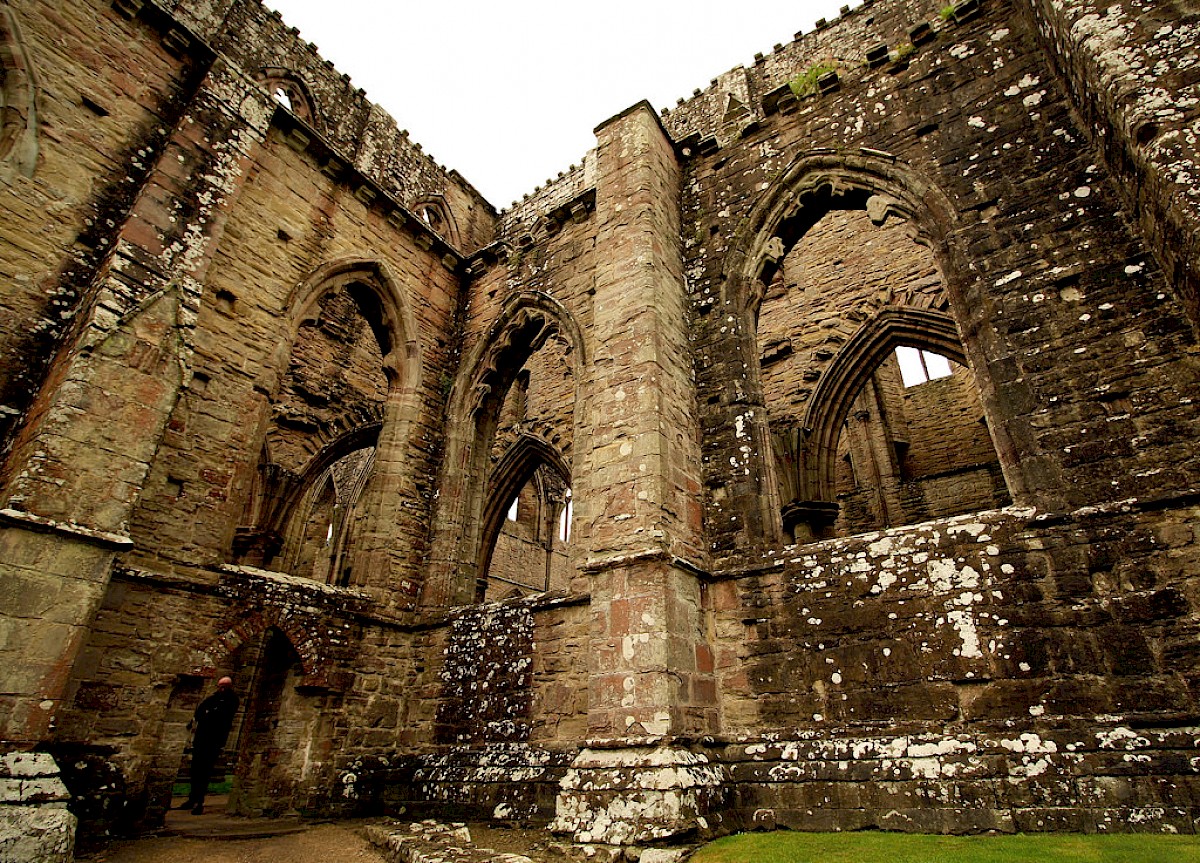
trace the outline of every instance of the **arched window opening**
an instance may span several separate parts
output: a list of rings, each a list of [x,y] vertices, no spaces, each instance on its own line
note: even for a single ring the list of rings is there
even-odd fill
[[[519,496],[540,465],[549,465],[564,489],[571,485],[570,455],[574,435],[577,369],[587,365],[582,333],[568,311],[551,296],[529,290],[510,297],[485,337],[469,351],[450,396],[450,423],[463,431],[450,439],[444,464],[454,466],[442,473],[442,488],[451,490],[439,498],[432,552],[431,578],[426,582],[425,599],[431,605],[457,605],[498,595],[489,586],[490,560],[514,498],[518,498],[518,521],[525,508]],[[558,511],[538,532],[543,539],[553,538]],[[549,490],[545,474],[539,479],[543,501]],[[552,565],[549,582],[543,577],[539,590],[555,582]]]
[[[290,543],[291,547],[285,554],[285,570],[293,574],[307,576],[323,582],[329,582],[329,562],[327,537],[331,536],[337,515],[337,498],[331,475],[324,473],[315,487],[307,507],[307,517],[302,524],[297,525],[300,535]]]
[[[490,531],[486,517],[477,598],[490,600],[502,597],[513,584],[526,593],[565,588],[569,578],[569,542],[559,527],[570,498],[570,473],[562,454],[570,445],[574,415],[574,377],[570,360],[571,348],[561,334],[551,334],[515,375],[496,411],[496,429],[490,446],[490,461],[494,464],[488,494],[506,499],[506,518],[498,530]]]
[[[430,228],[440,233],[444,228],[446,220],[440,207],[431,203],[423,203],[418,206],[416,211],[419,218]]]
[[[359,505],[362,493],[373,468],[375,447],[370,446],[353,450],[335,461],[317,475],[295,509],[285,533],[283,549],[279,557],[284,571],[330,584],[345,585],[350,581],[350,551],[357,526],[365,516]]]
[[[271,405],[271,414],[257,477],[234,541],[232,560],[337,585],[350,583],[355,539],[365,515],[360,502],[375,465],[374,455],[391,386],[385,364],[395,340],[377,291],[365,277],[343,276],[316,293],[298,326],[287,365]]]
[[[992,508],[1009,502],[998,460],[983,418],[983,409],[969,369],[936,353],[905,345],[894,350],[870,375],[855,397],[849,416],[843,423],[837,446],[839,458],[850,462],[851,472],[839,471],[836,488],[838,512],[834,533],[847,534]],[[908,381],[899,354],[919,361],[908,372],[915,377]]]
[[[489,601],[506,597],[514,586],[523,594],[565,588],[569,579],[569,545],[558,530],[570,493],[570,472],[562,453],[570,447],[573,426],[574,377],[570,360],[571,348],[561,334],[553,333],[524,361],[496,410],[496,429],[491,442],[489,462],[493,463],[488,494],[500,502],[511,501],[505,508],[508,518],[494,531],[486,514],[476,599]]]
[[[508,598],[515,592],[519,595],[566,588],[569,581],[570,551],[569,547],[570,489],[557,466],[540,462],[513,499],[504,522],[494,539],[486,573],[482,599],[486,601]]]
[[[303,83],[289,70],[278,68],[271,68],[260,71],[258,80],[276,102],[310,125],[316,127],[316,120],[313,104]]]
[[[446,203],[439,195],[414,202],[411,208],[413,213],[424,225],[450,243],[457,245],[459,241],[457,227]]]
[[[778,227],[781,237],[767,253],[756,320],[762,388],[774,446],[785,536],[800,542],[991,508],[1010,501],[976,387],[947,309],[949,305],[940,272],[930,249],[914,241],[910,224],[881,209],[866,191],[850,190],[836,197],[826,189]]]
[[[558,522],[558,537],[560,542],[565,543],[570,542],[571,532],[571,520],[573,516],[573,504],[571,498],[571,491],[568,487],[565,492],[565,504],[562,509]]]
[[[931,381],[950,376],[954,371],[949,360],[940,354],[907,346],[898,346],[895,351],[895,357],[898,364],[904,387],[909,388]]]

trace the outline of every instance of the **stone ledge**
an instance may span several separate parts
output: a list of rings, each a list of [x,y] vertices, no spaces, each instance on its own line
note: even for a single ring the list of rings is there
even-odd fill
[[[13,778],[0,778],[0,805],[50,804],[61,808],[71,797],[65,786],[57,776],[19,779]]]
[[[627,566],[650,562],[663,562],[688,572],[699,577],[706,577],[710,574],[707,569],[691,561],[672,553],[668,548],[660,546],[652,546],[614,554],[587,558],[582,567],[583,571],[592,574]]]
[[[332,585],[311,579],[276,571],[262,569],[250,566],[233,564],[221,564],[218,570],[224,575],[242,575],[290,589],[296,589],[316,594],[322,594],[332,597],[344,597],[368,603],[373,602],[373,598],[367,592],[351,588]]]
[[[435,629],[451,625],[454,621],[461,618],[462,614],[486,608],[502,608],[523,607],[535,612],[554,608],[576,606],[590,604],[591,593],[570,593],[563,591],[547,591],[510,599],[499,600],[478,605],[452,606],[448,608],[434,609],[418,613],[414,621],[405,624],[395,623],[399,628],[415,631]]]
[[[616,863],[620,861],[638,861],[642,863],[677,863],[683,859],[692,848],[628,848],[591,844],[571,844],[550,840],[532,842],[528,850],[533,856],[515,853],[502,853],[488,848],[475,846],[468,826],[463,822],[443,823],[432,819],[408,824],[370,825],[363,830],[365,837],[389,863],[507,863],[539,863],[543,861],[579,861],[583,863]]]
[[[12,508],[0,509],[0,523],[27,529],[36,532],[57,534],[81,540],[89,544],[112,550],[127,550],[134,546],[133,540],[127,536],[91,528],[71,522],[61,522]]]
[[[555,821],[550,824],[550,831],[567,834],[577,843],[623,846],[675,843],[718,832],[723,821],[725,769],[703,754],[667,745],[616,750],[583,749],[559,784]]]
[[[11,752],[0,757],[0,777],[23,778],[51,777],[58,776],[60,772],[56,763],[50,754],[41,752]]]

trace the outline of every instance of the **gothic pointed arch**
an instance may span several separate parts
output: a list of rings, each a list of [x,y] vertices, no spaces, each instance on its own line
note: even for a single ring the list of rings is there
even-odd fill
[[[430,229],[456,247],[460,247],[460,233],[452,212],[444,197],[440,195],[428,195],[414,201],[410,208],[414,215]]]
[[[468,602],[475,596],[480,571],[484,516],[490,469],[490,452],[506,396],[526,362],[552,338],[562,340],[571,378],[578,383],[587,360],[582,331],[568,310],[553,297],[539,291],[524,291],[509,298],[484,337],[467,353],[450,394],[447,421],[448,435],[434,545],[433,575],[425,588],[428,604],[441,605]]]
[[[930,248],[942,271],[952,296],[964,266],[948,238],[957,227],[958,217],[947,196],[920,175],[885,154],[874,155],[858,152],[830,153],[826,152],[800,155],[763,194],[736,233],[721,276],[727,300],[736,298],[737,304],[754,315],[788,252],[813,225],[833,209],[863,209],[876,225],[894,216],[909,223],[913,240]]]
[[[948,314],[932,310],[901,307],[887,307],[863,324],[837,354],[815,388],[803,424],[807,467],[799,482],[800,494],[806,500],[833,501],[836,478],[836,452],[841,429],[859,392],[875,370],[898,346],[909,346],[931,351],[964,366],[967,361],[954,321]]]
[[[559,450],[541,437],[526,434],[520,436],[507,450],[491,471],[483,514],[478,570],[481,584],[489,569],[497,538],[504,523],[509,504],[542,467],[548,468],[563,486],[570,488],[571,469]],[[477,588],[477,598],[481,591]]]
[[[515,360],[524,361],[554,333],[561,334],[570,347],[574,370],[578,375],[587,363],[582,330],[565,306],[546,293],[537,291],[522,291],[508,300],[487,333],[465,358],[462,368],[464,372],[454,383],[450,398],[450,412],[453,420],[466,420],[478,413],[490,399],[501,398],[522,365]]]
[[[350,453],[375,446],[382,426],[382,418],[375,419],[348,430],[340,436],[326,443],[286,488],[280,492],[272,504],[272,509],[265,515],[265,521],[272,529],[281,530],[286,524],[290,513],[294,511],[305,491],[313,486],[321,476],[327,473],[333,465]]]
[[[323,125],[315,108],[315,104],[307,85],[301,77],[292,70],[284,67],[265,67],[258,72],[255,77],[274,99],[310,126],[320,131]]]
[[[337,585],[346,585],[354,534],[362,515],[360,507],[363,491],[374,470],[376,447],[382,422],[375,422],[350,431],[324,448],[310,463],[301,475],[283,489],[262,532],[277,538],[277,557],[270,560],[273,567],[293,574]]]
[[[0,4],[0,181],[15,176],[32,177],[36,166],[38,147],[37,87],[34,71],[25,48],[17,20],[8,4]]]
[[[977,321],[967,321],[962,291],[971,280],[969,268],[952,240],[961,220],[947,196],[913,169],[886,154],[861,151],[824,151],[799,155],[765,191],[738,228],[722,270],[722,300],[740,312],[737,343],[749,372],[749,410],[755,439],[770,441],[761,471],[762,483],[758,490],[762,524],[783,527],[785,538],[800,520],[815,527],[811,535],[822,535],[837,514],[834,492],[838,436],[856,396],[887,355],[901,345],[923,347],[971,368],[986,411],[998,409],[988,405],[987,356],[981,337],[964,345],[959,331],[978,332]],[[933,294],[913,297],[894,291],[839,312],[841,331],[821,345],[805,344],[804,390],[797,391],[788,412],[795,414],[797,402],[807,399],[803,421],[785,420],[786,428],[776,428],[765,395],[764,364],[793,350],[791,344],[768,345],[761,351],[757,334],[765,298],[783,291],[784,262],[795,247],[825,218],[836,211],[854,215],[869,230],[903,231],[912,242],[927,248],[940,286]],[[1003,424],[988,423],[997,453],[1012,453]],[[1015,462],[1001,458],[1005,478],[1015,474]],[[846,328],[848,321],[870,319],[855,331]],[[779,374],[773,369],[774,388],[780,386]],[[1009,488],[1015,491],[1021,484],[1009,480]]]
[[[367,258],[343,258],[329,262],[315,270],[294,292],[290,316],[290,331],[293,342],[303,323],[313,321],[319,311],[318,302],[328,293],[345,288],[356,301],[373,330],[383,356],[384,368],[394,388],[406,393],[414,393],[421,377],[421,351],[418,331],[409,300],[388,265],[383,261]]]
[[[342,586],[353,576],[359,584],[374,573],[361,566],[365,554],[386,540],[375,525],[385,518],[368,489],[385,486],[404,468],[412,420],[419,409],[421,354],[417,328],[407,297],[385,263],[373,259],[344,258],[322,265],[294,289],[280,345],[275,356],[277,381],[270,396],[257,474],[233,542],[232,559]]]

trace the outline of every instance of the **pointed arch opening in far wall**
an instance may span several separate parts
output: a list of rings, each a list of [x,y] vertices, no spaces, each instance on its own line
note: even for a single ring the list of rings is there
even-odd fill
[[[524,484],[540,462],[551,466],[569,488],[572,475],[569,465],[581,373],[586,363],[582,331],[565,307],[547,294],[527,290],[510,298],[484,337],[468,352],[449,397],[447,446],[435,524],[431,577],[426,586],[426,602],[432,606],[471,603],[487,590],[484,569],[489,560],[488,540],[502,523],[499,517],[521,487],[516,477]],[[520,468],[504,468],[507,458]],[[531,441],[540,437],[547,448]],[[506,490],[503,494],[496,492],[497,483]]]
[[[565,586],[566,577],[562,570],[567,560],[571,482],[570,467],[558,449],[542,438],[523,433],[510,446],[491,471],[483,514],[476,601],[511,595],[515,589],[522,594],[545,591]]]
[[[756,439],[766,442],[758,498],[762,522],[779,530],[765,541],[799,541],[918,520],[914,513],[943,514],[956,507],[941,500],[905,507],[924,493],[902,470],[906,453],[905,422],[891,422],[935,389],[911,393],[900,387],[894,352],[901,346],[925,349],[952,361],[971,391],[976,416],[964,426],[964,436],[984,439],[994,471],[983,468],[980,483],[989,489],[962,504],[976,509],[975,500],[1007,502],[1017,466],[1003,425],[984,415],[991,410],[983,345],[963,343],[961,297],[967,268],[950,240],[958,219],[946,196],[907,167],[885,154],[823,152],[799,157],[764,194],[738,232],[724,270],[725,299],[742,310],[740,342],[750,374]],[[878,498],[869,507],[876,520],[862,514],[847,518],[854,495]],[[894,488],[861,493],[857,486],[866,476],[885,477]],[[777,324],[780,311],[808,322],[791,332]],[[825,237],[818,253],[802,251],[815,235]],[[855,422],[875,422],[871,429],[851,428],[846,421],[853,415]],[[847,452],[847,440],[857,439],[857,451]],[[851,489],[839,485],[839,477],[850,477]]]
[[[275,101],[314,129],[321,131],[323,126],[307,85],[293,70],[282,67],[267,67],[260,70],[255,76],[261,86],[265,88]]]
[[[333,262],[317,270],[295,293],[288,325],[290,340],[278,353],[279,382],[271,396],[258,472],[233,543],[232,561],[279,570],[337,585],[364,584],[364,574],[356,570],[362,536],[386,535],[386,531],[373,531],[369,522],[374,516],[367,492],[381,465],[400,465],[417,405],[421,358],[415,323],[406,298],[384,263],[357,259]]]

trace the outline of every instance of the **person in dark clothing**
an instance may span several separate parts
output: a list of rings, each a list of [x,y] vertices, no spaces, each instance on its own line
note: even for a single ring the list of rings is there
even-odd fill
[[[189,726],[194,729],[189,797],[180,808],[190,808],[194,815],[203,814],[203,804],[213,769],[226,743],[239,702],[238,696],[233,692],[233,680],[223,676],[218,682],[218,690],[199,705]]]

